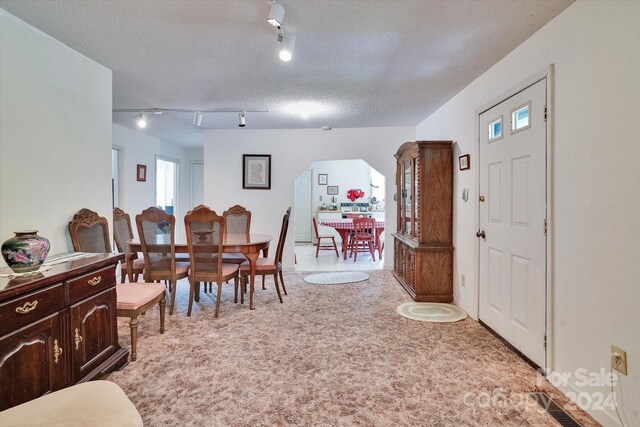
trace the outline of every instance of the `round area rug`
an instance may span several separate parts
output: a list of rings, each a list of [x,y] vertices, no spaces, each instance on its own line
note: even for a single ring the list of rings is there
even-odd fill
[[[407,302],[398,306],[397,311],[401,316],[411,319],[420,321],[444,323],[445,322],[454,322],[465,319],[467,317],[467,313],[462,309],[452,304],[438,303]]]
[[[304,277],[305,282],[312,284],[330,285],[337,284],[343,284],[364,281],[369,279],[369,274],[362,272],[333,272],[331,273],[321,273],[309,275]]]

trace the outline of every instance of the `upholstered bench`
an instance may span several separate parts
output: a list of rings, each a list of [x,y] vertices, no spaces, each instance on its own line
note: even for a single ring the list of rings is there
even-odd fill
[[[130,317],[131,343],[131,361],[135,361],[137,357],[137,338],[138,316],[146,311],[158,302],[160,309],[160,333],[164,333],[164,329],[166,297],[166,290],[165,285],[154,283],[125,283],[116,285],[117,297],[117,317]]]
[[[7,427],[27,426],[80,427],[134,427],[143,426],[142,418],[135,407],[118,385],[108,381],[92,381],[85,383],[79,384],[54,392],[4,411],[0,412],[0,426]]]

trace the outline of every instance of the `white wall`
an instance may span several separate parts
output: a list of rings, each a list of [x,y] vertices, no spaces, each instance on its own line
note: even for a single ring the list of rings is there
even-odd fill
[[[252,231],[271,234],[277,240],[283,215],[288,206],[294,207],[294,179],[315,160],[362,159],[387,177],[386,200],[393,200],[395,176],[395,163],[394,154],[403,142],[415,139],[415,129],[410,127],[382,128],[336,129],[330,131],[322,131],[318,129],[286,130],[205,130],[204,147],[205,173],[205,203],[219,213],[235,204],[240,204],[252,211]],[[272,154],[272,190],[242,190],[242,154]],[[294,269],[294,242],[292,229],[289,231],[283,261],[285,269]],[[391,244],[386,246],[385,266],[390,269],[393,260]],[[395,210],[391,209],[386,216],[387,224],[395,224]],[[393,226],[388,226],[384,233],[393,232]]]
[[[130,215],[135,236],[138,237],[135,222],[135,216],[150,206],[155,206],[155,162],[156,156],[173,159],[179,161],[178,194],[178,206],[174,214],[176,218],[176,242],[186,241],[183,218],[187,211],[192,208],[190,204],[190,173],[189,169],[191,160],[202,160],[203,149],[188,149],[184,147],[157,139],[113,123],[113,144],[114,148],[122,149],[123,155],[123,196],[120,208]],[[137,182],[136,171],[137,164],[147,165],[147,177],[146,182]]]
[[[78,210],[85,207],[101,212],[109,212],[111,204],[111,138],[112,80],[111,71],[74,51],[0,8],[0,242],[13,236],[13,230],[36,229],[51,242],[51,254],[66,252],[72,249],[66,226]]]
[[[628,351],[630,375],[621,379],[627,417],[631,425],[640,425],[640,336],[637,329],[640,322],[640,197],[637,186],[640,181],[640,143],[638,139],[637,118],[640,112],[640,2],[578,1],[462,91],[417,127],[417,139],[452,138],[457,141],[457,155],[471,153],[472,170],[455,173],[455,219],[456,274],[455,291],[456,301],[472,312],[476,312],[477,296],[476,187],[477,165],[475,115],[478,108],[551,64],[555,66],[555,109],[552,113],[553,132],[552,165],[553,208],[551,215],[553,258],[552,368],[559,372],[573,372],[582,367],[593,373],[609,366],[609,345],[614,344]],[[615,425],[614,413],[594,410],[591,414],[604,424]],[[568,390],[608,394],[607,387],[577,387],[574,379]],[[469,203],[462,203],[459,196],[463,186],[470,189]],[[459,286],[460,274],[467,276],[466,287]]]

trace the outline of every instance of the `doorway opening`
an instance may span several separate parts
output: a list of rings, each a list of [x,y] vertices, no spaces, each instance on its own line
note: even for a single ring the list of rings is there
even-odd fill
[[[362,159],[314,161],[294,180],[294,198],[295,214],[293,220],[295,240],[296,271],[349,271],[382,269],[384,262],[384,242],[386,178]],[[375,218],[376,227],[373,233],[378,238],[374,246],[374,255],[371,254],[368,247],[361,245],[355,263],[349,246],[353,219],[360,217]],[[318,241],[317,236],[321,236],[321,251],[317,248]],[[333,241],[337,244],[334,250]]]
[[[178,190],[178,161],[172,159],[156,156],[156,206],[163,210],[170,215],[175,215],[177,210]]]

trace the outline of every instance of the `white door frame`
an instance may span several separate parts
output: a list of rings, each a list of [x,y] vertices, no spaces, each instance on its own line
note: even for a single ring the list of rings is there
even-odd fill
[[[553,226],[553,169],[552,156],[554,128],[553,124],[554,88],[554,67],[551,63],[547,68],[542,69],[524,81],[476,109],[476,148],[477,158],[480,154],[480,131],[480,118],[481,114],[540,81],[546,79],[547,116],[546,121],[546,210],[547,225],[546,246],[546,290],[545,325],[546,333],[545,366],[540,367],[545,370],[545,375],[549,375],[553,370],[554,365],[553,330],[553,243],[554,239]],[[476,274],[478,278],[476,290],[476,313],[479,314],[480,300],[479,280],[480,274],[480,243],[478,238],[475,247],[476,255],[475,260]],[[480,178],[479,159],[476,159],[476,195],[480,195]],[[476,199],[476,229],[480,228],[480,204]]]

